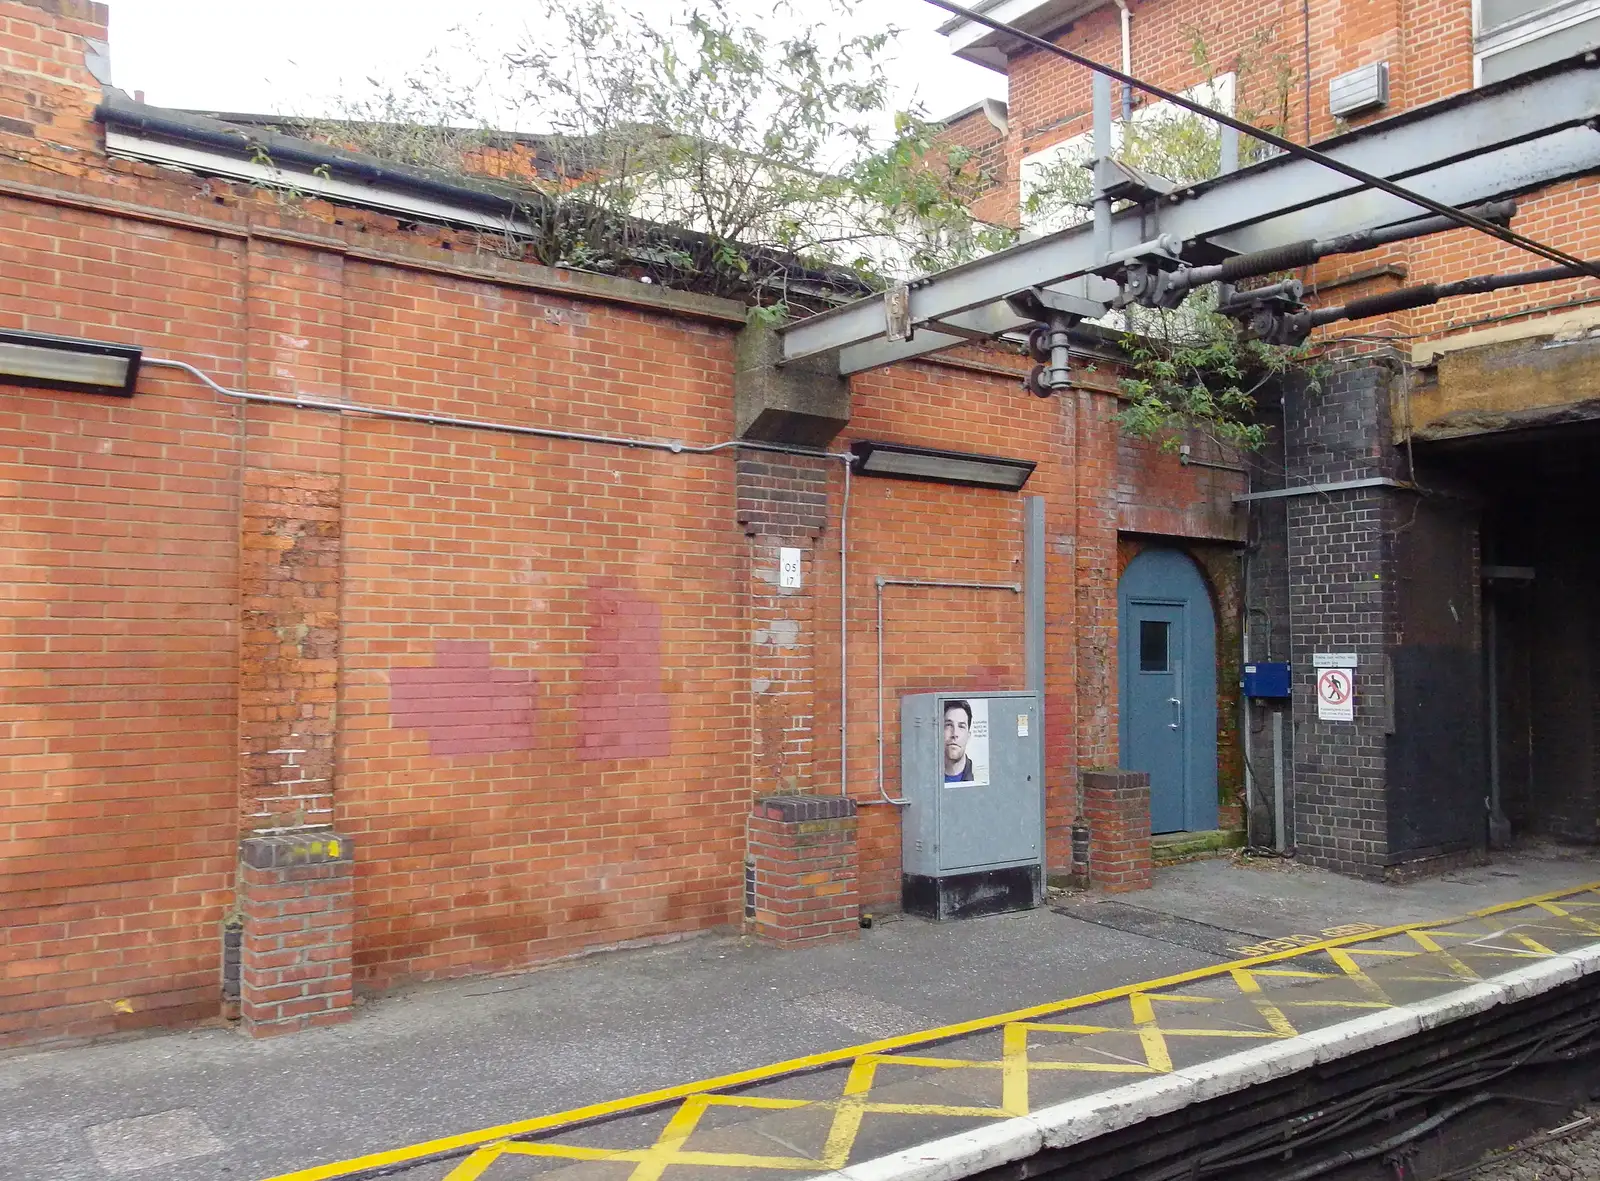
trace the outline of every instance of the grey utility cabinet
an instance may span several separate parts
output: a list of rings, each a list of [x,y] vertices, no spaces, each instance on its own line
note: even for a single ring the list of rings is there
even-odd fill
[[[1038,692],[964,692],[954,690],[901,697],[901,797],[909,801],[902,814],[903,854],[903,903],[905,910],[939,920],[1034,907],[1042,900],[1044,829],[1042,777],[1042,711]]]

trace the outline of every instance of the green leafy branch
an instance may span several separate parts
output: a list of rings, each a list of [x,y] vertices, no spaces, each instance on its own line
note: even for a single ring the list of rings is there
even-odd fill
[[[1256,418],[1256,395],[1276,378],[1295,371],[1315,385],[1322,375],[1310,345],[1284,347],[1241,338],[1236,323],[1216,310],[1214,294],[1206,290],[1192,295],[1177,311],[1133,309],[1120,343],[1130,369],[1119,385],[1128,400],[1118,420],[1131,436],[1158,440],[1163,451],[1174,451],[1195,432],[1223,446],[1243,450],[1259,449],[1266,441],[1265,427]]]

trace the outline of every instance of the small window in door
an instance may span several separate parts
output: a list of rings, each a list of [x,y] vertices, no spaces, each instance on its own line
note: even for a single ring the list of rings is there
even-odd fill
[[[1170,623],[1166,621],[1141,620],[1139,624],[1139,667],[1141,672],[1169,672],[1169,641]]]

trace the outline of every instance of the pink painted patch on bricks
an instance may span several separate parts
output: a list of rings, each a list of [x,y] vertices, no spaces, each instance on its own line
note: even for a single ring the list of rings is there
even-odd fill
[[[537,686],[534,674],[528,670],[496,668],[492,664],[489,643],[473,641],[440,641],[435,644],[434,665],[425,668],[401,667],[390,670],[391,719],[395,727],[425,730],[433,756],[528,750],[533,748]]]
[[[588,648],[582,665],[578,698],[579,756],[584,761],[666,756],[671,748],[669,699],[662,688],[662,621],[660,603],[636,592],[599,587],[588,592]]]

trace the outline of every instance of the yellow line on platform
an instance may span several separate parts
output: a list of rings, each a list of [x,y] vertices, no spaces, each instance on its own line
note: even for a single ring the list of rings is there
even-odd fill
[[[723,1091],[851,1062],[864,1056],[891,1054],[897,1049],[926,1045],[1118,999],[1133,999],[1144,993],[1306,956],[1534,906],[1600,933],[1599,927],[1550,903],[1600,889],[1599,881],[1498,904],[1452,918],[1418,921],[1309,943],[1296,947],[989,1016],[802,1057],[523,1120],[506,1123],[278,1175],[264,1181],[332,1181],[425,1158],[483,1147],[495,1142],[651,1108],[712,1091]],[[1150,1048],[1166,1052],[1157,1027],[1139,1021]],[[1337,954],[1341,969],[1361,982],[1366,977],[1345,952]]]

